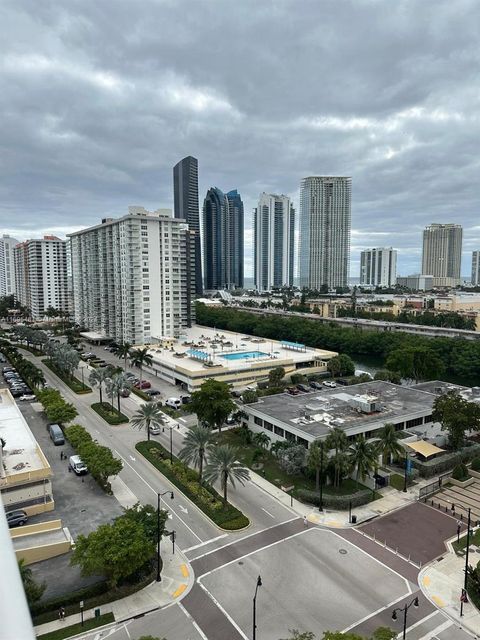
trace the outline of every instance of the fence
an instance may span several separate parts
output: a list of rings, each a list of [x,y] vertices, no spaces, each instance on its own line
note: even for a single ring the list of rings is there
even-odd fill
[[[443,484],[447,479],[451,477],[451,472],[443,474],[435,481],[419,489],[419,499],[424,500],[428,496],[436,492],[441,489]]]

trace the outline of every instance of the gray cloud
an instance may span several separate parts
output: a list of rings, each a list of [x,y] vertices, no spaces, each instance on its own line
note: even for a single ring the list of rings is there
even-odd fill
[[[131,203],[151,207],[172,206],[172,165],[187,153],[199,158],[201,196],[211,184],[225,189],[238,188],[244,198],[248,226],[258,194],[264,190],[288,193],[298,207],[299,180],[306,175],[345,174],[353,177],[352,275],[357,275],[359,250],[372,245],[395,245],[402,274],[419,270],[421,228],[432,221],[464,224],[464,273],[469,273],[468,252],[480,246],[479,209],[479,95],[478,4],[473,0],[398,0],[302,0],[227,1],[129,0],[73,0],[64,4],[51,0],[8,0],[0,5],[0,118],[0,219],[3,230],[22,238],[49,231],[61,234],[97,222],[102,215],[121,215]],[[251,233],[246,233],[246,246],[251,246]]]

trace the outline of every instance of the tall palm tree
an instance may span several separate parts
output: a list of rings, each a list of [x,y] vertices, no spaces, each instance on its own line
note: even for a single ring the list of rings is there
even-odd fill
[[[252,438],[252,442],[257,446],[263,449],[268,450],[269,447],[271,443],[271,441],[268,435],[264,432],[258,432],[254,434]]]
[[[140,430],[145,429],[147,434],[147,440],[150,441],[150,426],[161,426],[164,422],[164,415],[156,404],[152,403],[148,404],[146,403],[141,405],[138,411],[134,415],[131,421],[132,426]]]
[[[250,479],[249,472],[247,468],[237,461],[238,454],[236,449],[228,445],[219,445],[209,449],[208,462],[205,472],[205,480],[212,484],[219,479],[223,493],[224,507],[227,503],[227,498],[228,482],[235,488],[235,481],[239,481],[243,486],[245,482]]]
[[[92,371],[89,377],[89,383],[94,387],[99,386],[100,403],[102,404],[103,401],[102,396],[103,385],[110,376],[110,370],[107,368],[99,368]]]
[[[325,445],[325,441],[316,440],[309,446],[307,458],[307,466],[315,472],[316,476],[316,490],[319,491],[320,485],[320,477],[321,471],[325,472],[328,464],[328,459],[327,448]]]
[[[132,365],[139,367],[140,371],[140,382],[142,382],[142,377],[143,365],[151,366],[153,360],[152,356],[148,352],[148,348],[144,347],[144,348],[135,349],[130,352],[130,357]]]
[[[334,486],[337,487],[340,485],[341,474],[340,469],[342,460],[340,454],[345,452],[348,446],[348,440],[344,430],[339,427],[335,427],[330,433],[325,442],[327,449],[334,449],[335,453],[333,459],[333,463],[335,471],[334,482]]]
[[[199,469],[199,483],[202,483],[203,468],[207,449],[213,442],[214,438],[211,430],[201,426],[194,426],[189,429],[183,441],[183,447],[179,454],[180,459],[187,464],[192,464]]]
[[[358,486],[359,477],[364,481],[371,471],[375,469],[377,462],[377,450],[374,442],[367,440],[363,434],[356,437],[349,450],[349,456],[352,468],[356,470],[356,481]]]
[[[386,423],[382,429],[378,433],[378,439],[376,443],[377,451],[379,455],[381,454],[384,463],[390,463],[392,458],[392,457],[399,456],[405,451],[399,441],[399,434],[396,430],[394,425],[390,423]]]
[[[124,371],[126,371],[127,365],[127,361],[133,346],[131,343],[125,342],[115,347],[114,354],[120,359],[124,359]]]

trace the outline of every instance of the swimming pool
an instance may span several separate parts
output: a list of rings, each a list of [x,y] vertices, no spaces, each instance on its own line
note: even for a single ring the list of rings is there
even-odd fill
[[[249,351],[247,352],[238,352],[222,354],[218,354],[223,358],[229,360],[240,360],[255,359],[269,356],[265,353],[260,351]]]

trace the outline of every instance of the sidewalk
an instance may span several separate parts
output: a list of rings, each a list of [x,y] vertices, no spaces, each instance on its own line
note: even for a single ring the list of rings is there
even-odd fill
[[[136,593],[116,601],[98,606],[102,614],[112,612],[117,623],[165,606],[179,599],[190,590],[194,582],[194,577],[187,560],[181,551],[176,547],[174,556],[172,552],[172,546],[169,540],[165,539],[162,543],[162,552],[163,566],[161,582],[154,582]],[[64,621],[56,620],[35,627],[35,632],[37,636],[75,624],[80,622],[80,613],[67,616]],[[94,609],[84,610],[84,621],[94,617]]]
[[[322,513],[295,499],[288,493],[277,487],[258,474],[250,470],[250,479],[255,484],[301,517],[307,516],[308,520],[313,523],[335,528],[345,528],[353,526],[349,521],[349,512],[325,509]],[[352,515],[356,516],[358,524],[393,511],[416,501],[418,497],[419,484],[408,488],[406,494],[391,487],[386,487],[376,491],[381,493],[384,497],[361,506],[352,508]]]
[[[464,615],[460,618],[460,597],[464,583],[465,558],[457,555],[453,552],[451,544],[447,543],[449,551],[441,560],[433,562],[422,569],[419,575],[419,585],[426,597],[438,608],[459,625],[474,634],[475,638],[480,637],[480,613],[471,602],[465,603],[463,610]],[[480,550],[474,546],[470,546],[470,564],[475,565],[479,558],[478,554]]]

